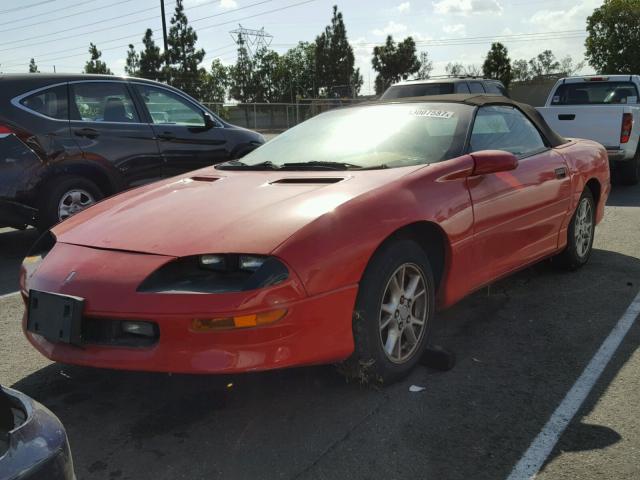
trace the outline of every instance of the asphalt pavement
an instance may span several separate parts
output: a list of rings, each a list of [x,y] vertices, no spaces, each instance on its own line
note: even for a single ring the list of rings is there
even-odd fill
[[[611,196],[603,223],[597,228],[595,250],[588,266],[575,273],[559,272],[546,261],[478,292],[438,316],[433,341],[454,351],[458,362],[449,373],[419,367],[404,381],[380,390],[347,383],[329,366],[233,376],[190,376],[108,371],[50,363],[28,345],[19,328],[22,309],[20,296],[0,297],[0,382],[32,395],[59,416],[68,430],[78,479],[414,479],[506,479],[567,394],[640,290],[640,186],[616,188]],[[539,479],[640,479],[640,320],[634,323],[594,387],[543,466]],[[0,296],[16,290],[19,260],[35,237],[34,231],[0,231]],[[424,386],[424,392],[411,393],[410,385]]]

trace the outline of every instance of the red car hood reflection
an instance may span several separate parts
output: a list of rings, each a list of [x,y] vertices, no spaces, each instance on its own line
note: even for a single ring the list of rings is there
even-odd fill
[[[379,187],[411,172],[420,167],[405,167],[392,169],[361,171],[268,172],[256,171],[216,171],[210,168],[129,191],[106,200],[55,227],[53,231],[60,242],[99,248],[177,256],[230,252],[266,254],[271,252],[300,228],[357,196]]]

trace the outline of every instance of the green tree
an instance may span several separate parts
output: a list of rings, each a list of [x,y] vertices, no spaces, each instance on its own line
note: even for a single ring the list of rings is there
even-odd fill
[[[203,49],[196,49],[197,35],[193,28],[188,24],[188,20],[184,12],[183,0],[177,0],[174,13],[171,19],[171,26],[167,39],[168,49],[165,54],[168,61],[167,78],[172,85],[197,98],[199,96],[203,71],[200,65],[206,53]]]
[[[578,72],[584,68],[585,62],[581,61],[576,63],[574,63],[573,59],[569,54],[560,60],[559,73],[565,76],[570,76],[574,75]]]
[[[532,78],[539,78],[548,75],[558,73],[560,68],[560,64],[551,50],[545,50],[539,54],[528,62],[531,72]]]
[[[138,76],[144,78],[159,81],[163,80],[162,69],[163,58],[160,52],[160,48],[156,46],[153,37],[153,32],[151,29],[147,29],[143,38],[144,50],[140,51],[139,68]]]
[[[105,62],[101,61],[100,58],[102,54],[97,48],[95,44],[90,43],[89,52],[91,56],[90,60],[86,63],[84,69],[84,73],[107,74],[112,75],[112,73],[107,66]]]
[[[507,48],[501,42],[496,42],[491,44],[491,47],[482,66],[483,75],[486,77],[500,80],[507,89],[512,79],[512,72],[511,61],[509,57]]]
[[[140,56],[136,51],[133,44],[129,44],[129,48],[127,54],[126,63],[124,69],[127,75],[136,77],[139,76],[140,66]]]
[[[34,59],[35,58],[31,58],[30,60],[29,67],[29,73],[39,73],[39,71]]]
[[[445,71],[447,75],[453,76],[455,77],[463,75],[465,72],[465,66],[458,62],[449,62],[445,67]]]
[[[315,67],[317,88],[324,89],[326,96],[356,96],[362,84],[362,77],[358,69],[354,68],[355,60],[353,50],[348,40],[342,13],[334,5],[331,23],[316,39]]]
[[[384,45],[374,47],[373,51],[372,66],[374,70],[378,72],[375,81],[375,90],[378,95],[382,94],[389,86],[401,80],[405,80],[420,71],[420,62],[416,54],[416,48],[414,40],[410,37],[396,44],[391,35],[388,35]]]
[[[433,62],[429,58],[428,52],[425,51],[420,53],[420,68],[416,76],[416,79],[424,80],[430,78],[431,73],[433,70]]]
[[[592,13],[587,19],[586,29],[588,34],[585,44],[586,50],[586,56],[591,66],[595,68],[598,73],[621,73],[628,74],[640,72],[640,56],[638,56],[636,48],[640,45],[640,0],[605,0],[603,4]]]
[[[286,74],[283,94],[282,101],[289,102],[295,102],[297,98],[311,98],[317,95],[315,68],[316,63],[315,59],[316,49],[315,43],[299,42],[297,46],[290,49],[281,57],[281,61],[282,67]]]
[[[239,101],[245,103],[255,101],[254,74],[252,60],[245,45],[244,39],[240,33],[237,40],[238,46],[236,64],[230,68],[230,82],[231,80],[230,96]]]
[[[527,60],[523,59],[513,60],[511,67],[512,81],[526,81],[531,80],[531,72],[529,68],[529,64]]]
[[[201,79],[202,85],[201,93],[199,100],[206,103],[224,103],[227,97],[227,93],[229,88],[229,82],[230,78],[229,73],[229,68],[222,64],[222,63],[218,58],[212,61],[210,71],[204,73]]]

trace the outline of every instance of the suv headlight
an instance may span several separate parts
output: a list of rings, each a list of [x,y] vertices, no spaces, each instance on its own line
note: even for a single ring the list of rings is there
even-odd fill
[[[154,293],[222,293],[246,291],[276,285],[287,279],[289,275],[288,269],[281,261],[274,257],[245,254],[208,254],[181,258],[164,265],[154,272],[141,283],[137,290],[141,292]]]

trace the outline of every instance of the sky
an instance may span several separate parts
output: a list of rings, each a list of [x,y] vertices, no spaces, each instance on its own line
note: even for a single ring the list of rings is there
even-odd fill
[[[492,41],[500,41],[507,46],[511,59],[529,59],[546,49],[552,50],[558,59],[570,54],[576,61],[583,60],[586,18],[601,4],[600,0],[252,0],[184,0],[186,16],[198,34],[198,46],[206,50],[205,67],[216,57],[228,64],[235,62],[236,50],[231,32],[240,25],[252,29],[263,29],[271,36],[271,47],[282,53],[300,41],[313,41],[330,21],[332,7],[335,3],[343,14],[349,40],[353,46],[356,60],[364,79],[363,94],[372,92],[375,74],[371,67],[372,49],[390,34],[398,41],[410,35],[416,40],[418,51],[427,51],[434,64],[432,75],[444,74],[446,63],[458,62],[480,66]],[[1,0],[0,8],[0,72],[27,72],[30,58],[34,58],[40,71],[81,72],[88,57],[89,42],[94,42],[103,53],[102,58],[114,73],[123,74],[128,43],[133,43],[138,50],[146,27],[153,29],[157,44],[162,47],[162,28],[159,0]],[[167,24],[175,6],[175,0],[165,0]],[[591,73],[588,64],[581,73]]]

